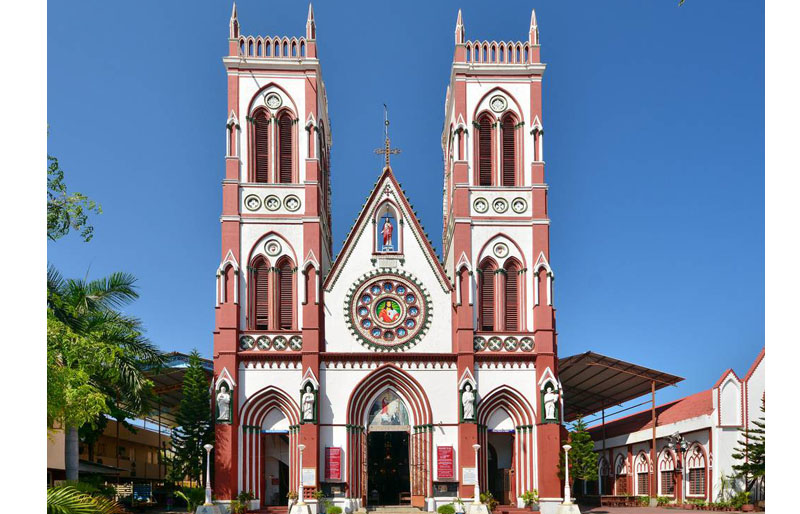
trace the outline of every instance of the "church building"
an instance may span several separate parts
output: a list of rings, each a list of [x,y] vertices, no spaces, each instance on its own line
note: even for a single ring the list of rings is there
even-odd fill
[[[542,512],[554,512],[563,492],[557,475],[564,406],[558,371],[543,135],[542,79],[539,34],[534,12],[523,41],[468,40],[459,10],[441,141],[444,156],[442,257],[435,252],[399,183],[405,172],[390,165],[388,135],[385,165],[335,260],[331,234],[331,132],[313,9],[309,8],[304,37],[242,35],[234,5],[225,64],[228,89],[225,172],[222,183],[221,252],[216,277],[213,396],[215,406],[214,495],[223,502],[251,490],[259,507],[285,505],[294,492],[318,513],[314,492],[321,491],[347,513],[369,506],[409,504],[430,511],[459,497],[467,504],[477,492],[489,492],[503,505],[519,505],[524,492],[538,490]]]

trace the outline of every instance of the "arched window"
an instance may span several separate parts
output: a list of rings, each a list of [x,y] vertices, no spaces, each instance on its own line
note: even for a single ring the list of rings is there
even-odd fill
[[[292,263],[288,259],[284,259],[278,266],[278,288],[277,295],[278,303],[278,329],[283,330],[291,330],[294,325],[294,275]]]
[[[694,443],[686,453],[686,474],[688,481],[688,490],[687,492],[689,496],[705,496],[706,488],[706,464],[705,453],[703,449],[698,443]]]
[[[627,463],[625,459],[622,455],[618,455],[615,465],[615,488],[614,495],[624,495],[628,493],[627,480]]]
[[[278,137],[279,143],[278,148],[279,156],[278,183],[292,183],[292,119],[289,113],[283,113],[280,117],[278,123]]]
[[[479,301],[480,305],[479,310],[479,330],[484,331],[494,331],[495,327],[495,275],[496,267],[493,261],[489,260],[483,263],[479,270]]]
[[[492,186],[492,157],[493,153],[492,134],[492,120],[488,114],[485,114],[479,118],[478,137],[478,185],[483,186]]]
[[[251,267],[252,271],[251,286],[252,290],[251,301],[252,308],[251,323],[252,328],[258,330],[269,330],[269,264],[262,258],[258,258]]]
[[[254,181],[258,183],[265,183],[269,182],[269,119],[266,111],[262,109],[257,112],[254,117],[254,150],[253,155],[254,159],[253,176]]]
[[[636,495],[649,495],[650,489],[650,485],[649,462],[647,457],[644,453],[640,453],[637,458],[635,467],[637,483],[636,484]]]
[[[511,259],[505,265],[506,274],[505,291],[505,330],[510,331],[516,331],[520,330],[520,299],[519,276],[520,266],[515,260]]]
[[[501,126],[502,138],[502,185],[507,187],[516,185],[516,137],[515,130],[516,120],[512,115],[508,114],[503,117]]]

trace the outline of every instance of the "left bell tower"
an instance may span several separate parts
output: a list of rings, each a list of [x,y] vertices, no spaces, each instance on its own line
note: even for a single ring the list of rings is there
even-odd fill
[[[214,388],[216,436],[214,493],[222,501],[234,498],[241,490],[259,490],[260,484],[251,482],[240,461],[242,453],[257,444],[261,431],[240,416],[245,397],[243,374],[258,361],[271,360],[302,369],[302,374],[318,377],[324,329],[322,280],[331,264],[330,160],[331,141],[326,96],[317,52],[316,25],[313,8],[309,5],[304,37],[242,35],[235,3],[229,23],[228,55],[222,59],[227,73],[228,98],[225,127],[226,147],[221,224],[221,260],[217,270],[214,342]],[[318,424],[302,423],[290,428],[296,444],[306,444],[305,468],[317,466]],[[230,397],[230,408],[220,408],[220,403]]]

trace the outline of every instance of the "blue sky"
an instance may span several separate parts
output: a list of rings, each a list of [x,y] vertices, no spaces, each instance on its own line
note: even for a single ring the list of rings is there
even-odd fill
[[[404,149],[392,165],[438,249],[440,245],[442,156],[439,142],[457,9],[461,6],[468,39],[526,39],[531,7],[536,7],[546,71],[543,96],[549,202],[560,356],[591,350],[686,377],[684,384],[658,393],[661,402],[710,387],[728,366],[743,374],[764,344],[764,12],[761,2],[704,0],[645,2],[631,0],[610,2],[315,2],[319,49],[331,116],[334,241],[337,252],[382,166],[373,150],[382,144],[382,103],[389,104],[393,145]],[[151,339],[165,350],[198,350],[211,357],[214,297],[214,271],[220,260],[220,222],[227,84],[220,58],[226,53],[230,2],[115,2],[51,2],[48,6],[48,151],[59,158],[70,188],[101,202],[104,213],[93,218],[96,236],[88,245],[74,235],[48,245],[48,259],[66,275],[98,277],[120,269],[138,276],[141,298],[127,310],[143,319]],[[244,0],[237,5],[243,34],[304,35],[307,3]]]

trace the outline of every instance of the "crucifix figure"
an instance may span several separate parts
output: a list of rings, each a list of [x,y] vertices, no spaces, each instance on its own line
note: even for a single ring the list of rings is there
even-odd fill
[[[388,109],[385,103],[384,105],[385,123],[385,147],[383,148],[375,149],[375,154],[385,154],[385,167],[389,168],[390,164],[390,154],[397,154],[401,153],[401,149],[391,148],[390,145],[390,141],[388,131],[389,126],[388,113]]]

